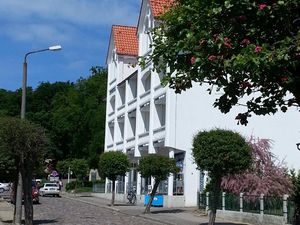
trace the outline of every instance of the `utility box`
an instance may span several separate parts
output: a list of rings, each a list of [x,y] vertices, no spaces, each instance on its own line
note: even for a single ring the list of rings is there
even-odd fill
[[[157,207],[163,207],[163,195],[161,195],[157,194],[159,195],[155,195],[151,205]],[[150,195],[145,195],[144,201],[144,205],[147,205],[150,199]]]

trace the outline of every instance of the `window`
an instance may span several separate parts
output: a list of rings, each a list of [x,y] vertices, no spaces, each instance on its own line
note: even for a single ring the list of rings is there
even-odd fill
[[[150,102],[145,103],[142,107],[141,105],[140,109],[143,123],[143,124],[142,128],[141,133],[149,132],[150,115]]]
[[[184,193],[184,176],[183,172],[184,168],[184,160],[185,154],[183,153],[177,153],[179,154],[175,154],[174,157],[176,161],[176,165],[180,170],[176,175],[175,173],[174,178],[173,193],[175,195],[183,195]]]
[[[121,84],[123,85],[118,86],[119,100],[119,105],[121,106],[125,104],[125,89],[126,91],[125,87],[125,83]]]
[[[145,92],[149,91],[151,87],[151,70],[150,70],[144,74],[141,80],[142,82],[142,87],[144,91]]]
[[[154,100],[155,106],[154,124],[154,129],[157,128],[164,126],[165,126],[166,114],[166,109],[165,105],[166,103],[166,99],[165,95],[162,95],[160,96]]]
[[[129,95],[129,101],[135,99],[137,96],[137,75],[134,75],[134,76],[130,78],[128,82],[129,84],[129,89],[130,89],[129,93],[130,97]]]
[[[136,110],[134,110],[130,112],[129,111],[128,116],[129,121],[128,132],[128,138],[134,137],[136,133]]]

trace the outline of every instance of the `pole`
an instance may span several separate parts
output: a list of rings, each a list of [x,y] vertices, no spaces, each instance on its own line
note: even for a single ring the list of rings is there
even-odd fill
[[[22,197],[23,183],[22,179],[21,168],[23,164],[23,154],[21,154],[19,166],[18,179],[18,183],[16,191],[15,206],[16,211],[15,212],[14,224],[19,225],[21,224],[22,218]],[[21,112],[21,119],[25,119],[26,103],[26,97],[27,77],[27,66],[26,57],[25,57],[23,65],[23,70],[22,89],[22,93]]]
[[[25,119],[26,102],[26,94],[27,78],[27,63],[25,58],[23,65],[23,72],[22,89],[22,95],[21,112],[21,119]]]
[[[70,166],[68,169],[68,176],[67,183],[70,183]]]

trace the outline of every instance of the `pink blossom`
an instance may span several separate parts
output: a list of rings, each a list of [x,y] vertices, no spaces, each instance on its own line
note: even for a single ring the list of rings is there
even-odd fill
[[[247,17],[244,15],[242,15],[238,17],[239,19],[239,20],[243,22],[247,20]]]
[[[208,58],[209,61],[212,61],[216,60],[217,57],[214,55],[210,55]]]
[[[280,78],[282,82],[285,82],[289,80],[290,79],[286,76],[284,76]]]
[[[232,48],[231,41],[228,37],[225,37],[224,39],[224,43],[225,47],[232,49],[230,48]]]
[[[238,194],[242,192],[252,195],[264,194],[267,195],[282,195],[289,192],[292,188],[292,184],[288,176],[286,176],[284,163],[277,160],[273,155],[271,151],[272,141],[265,139],[258,139],[251,137],[249,141],[249,144],[251,148],[252,161],[252,165],[250,169],[241,174],[230,175],[222,179],[222,187],[228,191]]]
[[[191,64],[194,65],[196,61],[196,57],[194,56],[192,56],[190,60]]]
[[[249,45],[250,44],[250,40],[245,38],[245,39],[242,40],[241,44],[245,45]]]
[[[254,53],[260,53],[262,51],[262,47],[257,45],[258,46],[256,46],[254,51],[256,52]]]
[[[259,4],[259,9],[260,11],[264,10],[265,7],[266,9],[267,5],[268,4],[263,3],[261,4]]]

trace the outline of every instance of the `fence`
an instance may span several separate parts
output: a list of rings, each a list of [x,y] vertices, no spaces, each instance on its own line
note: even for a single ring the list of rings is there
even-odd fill
[[[293,216],[295,208],[294,202],[286,195],[281,197],[275,196],[265,196],[262,194],[258,196],[256,195],[247,195],[242,193],[239,195],[230,194],[223,192],[218,198],[218,205],[217,209],[225,211],[234,211],[245,212],[263,215],[266,214],[266,215],[283,216],[286,223],[292,224],[293,220]],[[214,196],[208,192],[206,193],[200,193],[198,200],[199,209],[202,209],[208,211],[210,208],[211,202]]]
[[[105,193],[105,183],[94,183],[93,186],[93,192],[96,193]]]

